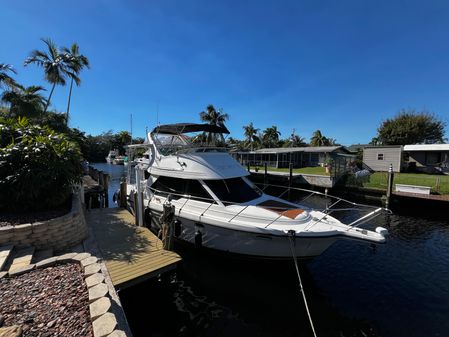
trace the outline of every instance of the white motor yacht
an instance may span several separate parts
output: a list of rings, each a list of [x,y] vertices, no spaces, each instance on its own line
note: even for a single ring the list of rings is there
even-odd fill
[[[112,164],[118,155],[119,155],[117,150],[110,150],[106,158],[105,158],[107,163]]]
[[[159,219],[163,211],[164,204],[170,202],[175,208],[175,224],[174,235],[177,239],[196,245],[220,251],[261,258],[292,258],[292,250],[298,258],[307,258],[319,255],[337,240],[348,239],[368,243],[384,243],[388,232],[383,227],[378,227],[373,231],[357,227],[379,214],[384,209],[368,206],[366,214],[358,213],[362,206],[348,201],[350,207],[337,210],[336,205],[347,201],[334,197],[332,204],[322,209],[316,209],[304,204],[293,203],[265,193],[248,178],[249,173],[227,152],[226,148],[191,141],[197,139],[206,139],[211,137],[188,137],[190,133],[220,134],[229,133],[225,127],[206,124],[195,124],[181,123],[158,126],[148,134],[148,142],[142,145],[146,150],[143,158],[137,161],[135,169],[140,181],[136,184],[128,183],[128,194],[138,191],[143,192],[143,203],[146,210],[146,219],[152,219],[146,224],[157,231],[160,227]],[[333,216],[340,210],[358,212],[348,225],[343,223]],[[310,197],[322,194],[310,191]]]

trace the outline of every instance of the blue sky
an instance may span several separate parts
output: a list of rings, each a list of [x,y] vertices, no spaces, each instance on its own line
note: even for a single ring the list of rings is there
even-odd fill
[[[261,130],[276,124],[285,138],[294,128],[299,135],[308,139],[316,128],[345,145],[369,142],[382,120],[392,116],[401,108],[427,109],[449,123],[449,1],[201,1],[133,1],[129,0],[27,1],[17,0],[3,2],[0,14],[0,62],[13,64],[19,73],[17,79],[26,85],[39,84],[45,85],[42,70],[34,66],[23,67],[23,62],[32,49],[44,49],[40,38],[49,37],[62,47],[77,41],[82,53],[89,57],[91,69],[81,73],[82,85],[74,90],[71,112],[71,125],[93,135],[109,130],[129,130],[129,119],[132,112],[134,136],[143,136],[146,125],[151,129],[156,124],[158,106],[160,123],[199,121],[198,113],[210,103],[230,114],[228,125],[233,137],[243,138],[242,126],[252,122]],[[64,111],[69,87],[57,87],[52,107]]]

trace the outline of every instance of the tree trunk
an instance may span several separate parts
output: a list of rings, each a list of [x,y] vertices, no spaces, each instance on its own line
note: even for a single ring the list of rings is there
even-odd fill
[[[51,91],[47,100],[47,102],[44,109],[44,113],[46,113],[48,108],[49,107],[51,98],[56,85],[56,83],[54,83],[52,87]]]
[[[73,84],[73,79],[72,77],[71,81],[69,93],[67,109],[66,114],[66,125],[68,125],[69,121],[69,114],[71,99]]]

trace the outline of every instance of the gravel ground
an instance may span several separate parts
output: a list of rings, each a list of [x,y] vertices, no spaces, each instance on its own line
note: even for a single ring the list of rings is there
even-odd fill
[[[58,217],[62,216],[68,213],[71,209],[63,209],[65,210],[44,211],[40,212],[20,213],[12,213],[0,212],[0,228],[5,226],[22,224],[26,223],[30,223],[49,220]]]
[[[83,277],[83,273],[80,266],[76,263],[71,263],[35,270],[19,276],[0,279],[0,315],[4,317],[4,326],[10,326],[16,324],[22,326],[24,337],[31,336],[41,337],[58,336],[93,336],[92,326],[89,313],[88,292]]]

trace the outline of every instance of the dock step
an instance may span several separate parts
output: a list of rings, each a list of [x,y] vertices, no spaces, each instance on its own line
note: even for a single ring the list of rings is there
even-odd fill
[[[9,257],[10,257],[14,246],[12,245],[7,245],[3,246],[0,246],[0,271],[3,271],[3,269],[5,266]]]
[[[26,267],[26,266],[30,265],[32,260],[35,249],[34,247],[27,247],[29,248],[24,248],[16,251],[14,255],[14,257],[11,264],[9,268],[9,272]]]
[[[53,249],[48,249],[44,250],[39,250],[35,251],[35,252],[32,259],[32,263],[37,263],[43,260],[53,257]]]

